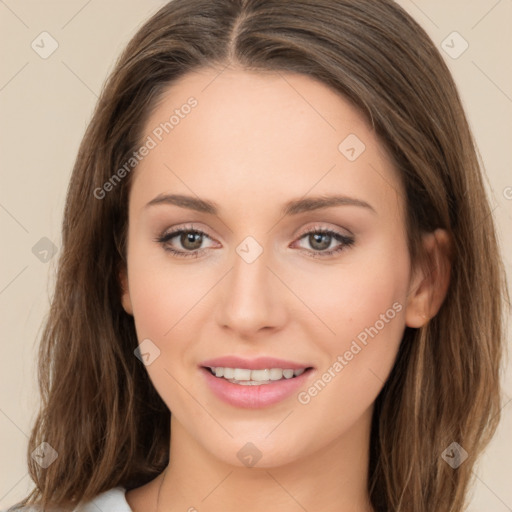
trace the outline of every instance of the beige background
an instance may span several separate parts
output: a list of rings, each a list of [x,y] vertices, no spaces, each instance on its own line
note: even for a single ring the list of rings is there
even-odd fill
[[[0,509],[10,506],[27,492],[30,486],[25,459],[27,441],[38,403],[35,366],[37,336],[48,307],[48,299],[52,289],[56,258],[44,263],[33,254],[32,247],[45,236],[59,248],[61,218],[67,185],[78,146],[102,85],[124,45],[146,18],[164,3],[160,0],[67,0],[42,2],[38,0],[0,0],[0,35],[3,55],[0,73],[1,157],[0,222],[2,233],[0,280],[0,299],[2,344],[0,400]],[[512,112],[512,75],[510,53],[512,46],[512,0],[414,0],[399,0],[400,4],[425,28],[441,51],[455,77],[487,171],[488,183],[508,274],[512,281],[512,160],[511,156]],[[499,431],[475,470],[476,478],[470,511],[501,512],[512,511],[512,379],[510,365],[504,380],[503,418]],[[44,60],[30,47],[44,30],[58,42],[58,49]],[[470,46],[457,59],[443,51],[443,41],[456,30]],[[456,35],[447,39],[452,55],[462,49],[464,42]]]

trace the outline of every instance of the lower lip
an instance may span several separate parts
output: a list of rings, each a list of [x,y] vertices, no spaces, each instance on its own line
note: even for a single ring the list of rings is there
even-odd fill
[[[254,385],[244,385],[232,383],[225,379],[216,377],[207,368],[201,367],[200,369],[203,374],[210,389],[218,398],[231,405],[237,407],[253,409],[266,407],[279,402],[287,398],[299,389],[309,377],[312,372],[310,367],[299,376],[288,379],[284,378],[278,381],[272,381],[268,384]]]

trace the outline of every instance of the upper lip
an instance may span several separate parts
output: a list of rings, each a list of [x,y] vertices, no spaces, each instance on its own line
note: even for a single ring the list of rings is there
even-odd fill
[[[309,368],[311,365],[299,363],[287,360],[280,359],[272,357],[260,357],[252,359],[247,359],[232,355],[230,355],[207,360],[200,363],[200,366],[207,367],[221,367],[247,369],[253,370],[278,368],[283,369],[291,369],[295,370]]]

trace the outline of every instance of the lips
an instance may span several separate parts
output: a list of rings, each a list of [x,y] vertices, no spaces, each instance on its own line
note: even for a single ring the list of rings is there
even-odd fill
[[[307,370],[298,377],[290,378],[259,385],[240,385],[215,376],[207,368],[200,368],[200,372],[207,387],[212,394],[225,403],[237,408],[248,409],[255,409],[269,407],[290,398],[302,388],[307,387],[307,383],[314,377],[315,371],[312,369]]]
[[[199,365],[200,372],[210,392],[222,401],[232,406],[239,408],[254,409],[268,407],[290,398],[309,382],[314,376],[316,372],[310,364],[271,357],[260,357],[252,359],[247,359],[236,356],[225,356],[204,361]],[[218,367],[250,370],[281,369],[290,371],[295,370],[298,375],[291,378],[282,378],[278,380],[257,383],[257,385],[242,385],[248,383],[243,381],[235,382],[218,377],[213,374],[211,368],[220,368]]]

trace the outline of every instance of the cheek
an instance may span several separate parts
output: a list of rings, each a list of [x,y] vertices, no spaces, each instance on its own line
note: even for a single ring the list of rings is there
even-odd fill
[[[377,289],[374,284],[373,293],[365,293],[362,297],[365,307],[354,307],[349,293],[342,293],[336,309],[332,305],[324,317],[336,334],[332,336],[324,330],[322,336],[316,335],[317,346],[325,356],[311,385],[301,391],[297,398],[303,413],[313,422],[321,424],[325,436],[334,438],[354,426],[376,400],[394,364],[404,329],[404,309],[400,301],[393,301],[393,294],[385,287]]]
[[[163,343],[172,336],[173,330],[177,328],[182,321],[186,321],[187,315],[192,308],[201,307],[201,299],[217,281],[206,268],[199,266],[194,266],[193,270],[186,264],[181,265],[170,261],[171,256],[166,254],[163,250],[156,255],[154,249],[146,258],[143,249],[133,252],[129,261],[129,272],[130,294],[138,336],[158,340]]]
[[[300,269],[300,272],[288,273],[287,277],[299,295],[316,316],[310,315],[304,317],[311,327],[315,325],[319,328],[315,338],[335,350],[342,349],[346,343],[363,331],[372,326],[391,308],[388,316],[393,316],[393,321],[385,325],[398,324],[398,329],[385,329],[387,337],[387,331],[400,332],[401,315],[395,315],[397,309],[402,309],[406,298],[409,270],[409,260],[406,248],[397,248],[384,241],[349,255],[339,265]],[[398,302],[401,307],[391,307]]]
[[[168,407],[177,410],[189,410],[190,415],[195,416],[199,413],[190,402],[189,395],[183,393],[181,383],[186,382],[191,366],[190,355],[188,349],[198,333],[193,331],[198,328],[199,322],[189,320],[197,318],[198,311],[205,306],[201,298],[206,295],[214,277],[196,269],[192,272],[184,265],[170,264],[168,255],[164,253],[156,256],[139,249],[133,251],[129,260],[129,272],[130,293],[136,330],[139,343],[146,339],[150,339],[159,350],[159,355],[146,368],[153,385]]]
[[[377,396],[392,368],[405,329],[405,300],[407,291],[409,259],[405,243],[397,247],[390,243],[384,243],[367,253],[359,252],[356,257],[346,259],[342,266],[328,269],[323,277],[318,275],[311,279],[302,290],[303,295],[308,297],[308,306],[317,313],[322,322],[310,318],[308,324],[316,345],[324,355],[319,373],[320,382],[315,390],[311,390],[313,395],[321,390],[322,398],[316,399],[318,404],[338,403],[346,411],[361,411],[370,406]]]

